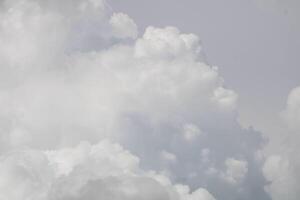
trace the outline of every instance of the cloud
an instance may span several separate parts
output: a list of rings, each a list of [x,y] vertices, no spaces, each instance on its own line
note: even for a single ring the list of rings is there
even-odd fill
[[[266,189],[271,195],[274,200],[285,199],[292,199],[290,200],[298,199],[300,194],[299,185],[300,176],[299,172],[300,168],[300,160],[298,154],[300,126],[300,86],[291,91],[288,97],[286,107],[282,114],[283,121],[286,122],[286,131],[283,135],[283,142],[276,152],[269,153],[266,161],[264,165],[263,171],[266,178],[270,183],[270,184],[266,186]]]
[[[138,39],[136,44],[135,51],[135,55],[138,57],[143,57],[166,58],[175,58],[178,56],[182,57],[183,56],[192,56],[192,57],[196,56],[200,53],[201,49],[199,45],[199,39],[196,35],[192,34],[181,34],[177,28],[173,27],[167,27],[164,29],[160,29],[149,26],[146,30],[142,38]]]
[[[191,193],[188,186],[180,185],[172,185],[168,178],[155,172],[145,172],[138,167],[139,159],[118,145],[105,140],[94,145],[84,142],[73,148],[67,148],[59,150],[46,151],[28,150],[2,155],[0,163],[1,174],[0,187],[0,199],[7,199],[11,200],[24,199],[36,200],[49,199],[53,199],[57,200],[62,199],[99,199],[99,198],[115,200],[134,199],[195,200],[215,200],[213,196],[204,189],[200,188]]]
[[[222,175],[224,179],[230,183],[235,184],[242,181],[245,177],[246,176],[248,171],[248,166],[247,168],[248,163],[245,161],[237,160],[232,158],[228,158],[225,162],[226,168],[226,172],[223,174]]]
[[[137,36],[138,35],[137,26],[133,20],[127,15],[123,13],[114,13],[110,19],[110,21],[109,22],[112,27],[113,34],[115,37],[124,38],[131,38],[135,39]]]
[[[286,109],[283,113],[283,117],[284,119],[287,123],[290,129],[294,130],[295,131],[300,131],[300,127],[299,123],[300,119],[300,87],[297,87],[291,91],[288,97]]]
[[[265,142],[259,133],[251,129],[242,129],[237,120],[237,105],[238,95],[232,90],[226,87],[217,67],[206,64],[201,58],[202,50],[199,39],[196,35],[183,33],[176,27],[159,28],[151,26],[147,28],[142,36],[136,39],[137,29],[133,21],[125,14],[109,12],[104,1],[50,1],[17,0],[2,2],[0,24],[0,111],[0,144],[4,181],[1,186],[3,191],[14,187],[18,192],[4,193],[7,199],[19,199],[21,194],[28,199],[94,199],[100,197],[111,199],[213,199],[212,195],[220,199],[268,199],[263,189],[265,181],[261,173],[261,161],[256,160],[256,153]],[[157,181],[158,178],[190,186],[175,186]],[[120,149],[106,140],[119,144],[132,153]],[[220,173],[237,183],[235,185],[223,179]],[[153,169],[156,173],[145,175]],[[140,167],[136,162],[140,159]]]
[[[163,159],[170,162],[176,162],[177,158],[175,157],[177,156],[169,152],[163,150],[161,153],[161,155],[162,159]]]
[[[199,135],[203,134],[201,130],[196,126],[192,124],[185,124],[183,127],[183,131],[184,139],[188,141],[192,141],[198,137]]]

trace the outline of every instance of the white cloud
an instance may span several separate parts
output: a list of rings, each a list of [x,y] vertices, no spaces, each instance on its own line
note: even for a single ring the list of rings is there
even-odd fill
[[[299,198],[300,192],[299,188],[300,172],[299,174],[300,166],[300,162],[298,149],[300,144],[299,142],[300,124],[300,86],[291,91],[288,97],[286,107],[282,114],[283,119],[286,123],[287,126],[285,130],[287,131],[282,134],[283,142],[281,143],[276,152],[267,152],[267,159],[264,165],[263,172],[265,176],[269,183],[266,187],[266,191],[268,191],[274,200],[286,199],[295,200]]]
[[[157,176],[164,180],[169,178],[153,175],[147,176],[138,172],[152,170],[168,173],[173,182],[186,182],[192,189],[204,186],[216,196],[224,200],[238,198],[254,190],[263,190],[263,180],[260,174],[260,165],[254,157],[262,142],[260,134],[251,130],[242,129],[237,122],[237,93],[224,87],[224,82],[216,67],[210,66],[201,60],[201,46],[197,35],[181,33],[176,27],[157,28],[148,27],[142,37],[135,40],[122,40],[123,37],[134,37],[136,28],[133,21],[123,14],[116,14],[111,17],[103,1],[57,1],[16,0],[2,2],[0,16],[0,109],[0,149],[4,159],[2,163],[4,179],[1,186],[4,192],[9,188],[17,188],[18,192],[4,193],[11,199],[20,199],[20,194],[30,200],[48,198],[56,199],[69,198],[73,195],[78,199],[92,199],[98,196],[105,198],[110,195],[110,199],[132,199],[130,195],[140,199],[167,199],[165,195],[175,194],[171,199],[176,199],[180,192],[171,185],[158,184]],[[228,176],[232,176],[234,180],[240,179],[245,171],[244,163],[252,164],[251,173],[260,178],[258,181],[242,177],[248,181],[237,181],[236,190],[230,190],[222,179],[207,173],[223,170],[224,160],[241,156],[245,159],[236,166],[228,163]],[[184,190],[182,199],[213,199],[209,193],[202,189],[189,193]],[[100,142],[107,139],[117,143],[134,153],[140,159],[141,167],[137,167],[137,158],[110,143]],[[115,33],[116,29],[123,36],[117,39]],[[204,162],[208,156],[202,149],[209,149],[209,158]],[[152,190],[157,191],[157,198],[152,197]],[[15,157],[14,151],[19,151],[20,159]],[[49,192],[49,184],[55,185]],[[239,188],[246,193],[237,193]],[[165,164],[167,159],[173,164]]]
[[[191,194],[189,194],[189,190],[190,191],[188,187],[183,185],[177,185],[176,187],[178,191],[182,196],[186,197],[190,200],[214,200],[215,198],[209,193],[204,189],[202,188],[198,189]]]
[[[266,186],[266,190],[271,194],[273,200],[285,199],[285,198],[289,199],[294,200],[298,199],[299,195],[298,177],[297,172],[293,165],[296,163],[293,161],[290,162],[285,156],[275,155],[271,155],[273,156],[269,156],[265,163],[263,170],[265,176],[268,181],[270,181],[270,185]]]
[[[300,131],[300,123],[299,125],[300,119],[300,87],[297,87],[291,91],[288,97],[286,110],[283,112],[283,116],[285,120],[291,129],[295,131]]]
[[[231,109],[235,109],[236,106],[236,102],[238,97],[236,93],[230,90],[227,90],[222,87],[221,87],[214,89],[214,95],[212,99],[214,100],[223,108],[233,110]]]
[[[169,58],[173,58],[185,56],[198,56],[201,49],[199,45],[199,39],[196,35],[192,34],[181,34],[177,28],[173,27],[167,27],[164,29],[159,29],[151,26],[146,29],[145,33],[142,38],[138,39],[136,44],[135,51],[135,55],[138,57],[144,57]]]
[[[123,13],[114,13],[111,17],[109,22],[112,27],[113,34],[115,37],[122,38],[130,38],[134,39],[137,37],[138,33],[137,26],[133,20],[127,15]]]
[[[200,135],[203,134],[201,130],[196,126],[193,124],[185,124],[183,127],[183,133],[185,140],[189,141],[193,141],[195,139]]]
[[[15,200],[21,199],[38,200],[81,199],[99,199],[99,198],[120,200],[129,199],[161,199],[168,200],[214,200],[214,197],[205,190],[201,188],[191,193],[188,186],[180,185],[172,185],[170,181],[165,177],[154,172],[149,173],[141,170],[138,165],[139,159],[131,154],[120,146],[105,140],[95,145],[91,145],[87,142],[79,144],[77,147],[45,152],[43,151],[21,151],[9,154],[2,155],[0,163],[0,199]]]

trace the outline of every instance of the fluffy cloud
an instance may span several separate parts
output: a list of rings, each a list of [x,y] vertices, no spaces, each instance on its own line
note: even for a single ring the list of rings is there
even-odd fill
[[[18,200],[19,199],[37,200],[82,199],[112,199],[114,200],[135,199],[193,200],[216,200],[204,189],[200,188],[191,193],[189,187],[184,185],[172,185],[168,178],[154,172],[145,172],[138,167],[139,159],[131,154],[120,146],[105,140],[95,145],[91,145],[84,141],[74,148],[69,148],[51,151],[36,151],[31,150],[14,152],[6,155],[2,155],[0,165],[0,199]]]
[[[293,89],[290,93],[288,97],[286,110],[284,111],[283,116],[289,127],[291,129],[294,131],[300,131],[300,123],[299,125],[300,119],[300,87]]]
[[[237,120],[237,94],[224,86],[224,82],[216,67],[207,65],[201,58],[203,52],[197,35],[181,33],[176,27],[157,28],[149,26],[140,38],[134,39],[138,33],[135,23],[125,14],[107,12],[104,1],[89,0],[63,1],[14,0],[1,2],[0,35],[0,110],[0,145],[2,156],[1,165],[3,178],[0,189],[4,191],[8,188],[15,188],[19,192],[3,193],[5,199],[18,199],[20,194],[28,199],[94,199],[98,198],[115,199],[214,199],[205,189],[196,189],[205,187],[217,198],[225,200],[239,199],[268,198],[263,190],[264,180],[261,174],[261,162],[255,158],[256,152],[261,148],[263,141],[259,133],[253,130],[241,128]],[[122,146],[138,157],[133,156],[122,148],[105,141],[107,139]],[[190,186],[171,185],[169,179],[173,182],[186,184]],[[157,171],[161,174],[147,172],[152,170]],[[136,164],[139,157],[140,167]]]
[[[115,37],[124,38],[131,38],[135,39],[136,38],[138,33],[137,28],[137,26],[133,20],[127,15],[123,13],[114,13],[110,19],[110,21],[109,22],[112,27],[113,34]]]
[[[283,119],[287,124],[286,131],[283,135],[284,144],[283,142],[280,147],[276,153],[269,155],[265,163],[263,170],[264,174],[266,178],[271,183],[265,188],[271,195],[274,200],[284,199],[288,199],[295,200],[299,198],[300,194],[299,182],[300,178],[300,162],[298,149],[300,139],[299,135],[300,131],[300,87],[299,87],[292,90],[289,95],[287,100],[287,104],[286,108],[282,114]]]
[[[142,38],[138,40],[136,45],[135,52],[136,57],[151,57],[176,58],[177,56],[190,55],[194,55],[200,52],[200,48],[198,44],[199,40],[197,36],[193,34],[181,34],[177,28],[173,27],[167,27],[164,29],[158,29],[154,27],[148,27],[145,33]]]

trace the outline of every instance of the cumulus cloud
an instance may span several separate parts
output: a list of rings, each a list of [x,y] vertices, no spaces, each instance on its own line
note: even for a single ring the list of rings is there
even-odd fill
[[[300,131],[300,123],[299,125],[300,117],[300,87],[296,87],[298,88],[293,89],[290,93],[287,100],[287,104],[286,109],[283,113],[283,117],[284,119],[287,123],[290,129],[291,129],[294,131]]]
[[[283,121],[287,122],[286,123],[286,131],[283,135],[283,142],[277,152],[274,153],[270,152],[264,165],[263,171],[266,178],[270,183],[270,184],[266,186],[266,189],[271,195],[274,200],[284,199],[288,199],[295,200],[299,198],[300,192],[299,184],[300,176],[299,172],[300,168],[300,162],[298,149],[299,145],[300,122],[300,86],[291,91],[288,97],[286,107],[282,114]]]
[[[115,37],[124,38],[131,38],[135,39],[136,38],[138,33],[137,28],[137,26],[133,20],[127,15],[123,13],[114,13],[110,19],[110,21],[109,22],[112,27],[113,34]]]
[[[136,57],[147,57],[166,58],[164,59],[171,58],[175,58],[178,56],[189,56],[195,57],[200,53],[201,49],[199,45],[199,39],[196,35],[192,34],[181,34],[177,28],[173,27],[167,27],[164,29],[159,29],[150,26],[146,30],[142,38],[138,39],[136,44],[135,53]]]
[[[168,178],[153,171],[149,172],[144,171],[139,168],[139,159],[131,154],[120,146],[105,140],[94,145],[84,142],[73,148],[67,148],[59,150],[45,151],[30,150],[15,152],[1,156],[0,167],[0,173],[1,177],[0,184],[0,198],[12,200],[25,199],[36,200],[83,199],[109,199],[118,200],[131,199],[192,200],[215,200],[215,198],[204,189],[200,188],[191,193],[188,186],[182,185],[172,185]]]
[[[160,28],[149,26],[141,37],[137,38],[137,28],[133,20],[123,13],[112,13],[107,9],[104,1],[96,0],[54,1],[18,0],[8,1],[1,2],[0,19],[0,124],[1,176],[5,177],[0,184],[5,199],[19,199],[20,195],[26,199],[157,199],[204,200],[217,198],[225,200],[254,198],[267,199],[263,189],[264,179],[261,173],[261,161],[256,160],[256,152],[260,149],[264,142],[259,133],[251,129],[242,129],[237,121],[237,102],[238,96],[233,90],[226,88],[217,67],[206,64],[201,58],[202,50],[198,36],[184,33],[174,27]],[[182,183],[189,186],[172,185],[171,182]],[[17,192],[9,192],[7,188],[16,188]]]

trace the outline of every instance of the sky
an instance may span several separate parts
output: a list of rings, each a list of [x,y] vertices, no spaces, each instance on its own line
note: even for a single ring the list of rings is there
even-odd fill
[[[300,3],[296,0],[229,0],[225,1],[183,0],[146,1],[140,0],[1,0],[0,8],[0,200],[95,200],[99,199],[116,200],[287,200],[298,200],[300,193],[300,162],[298,149],[300,136],[300,60],[298,55],[300,51]]]

